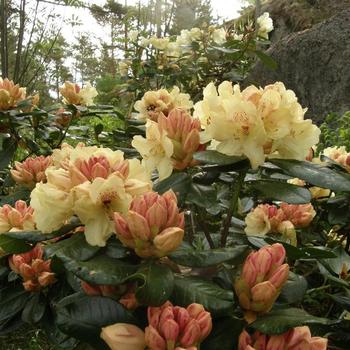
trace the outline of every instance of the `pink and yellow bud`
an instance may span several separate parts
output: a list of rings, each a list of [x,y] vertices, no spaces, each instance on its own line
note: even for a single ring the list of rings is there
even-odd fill
[[[29,158],[22,162],[15,162],[15,168],[11,170],[11,174],[16,183],[24,185],[30,188],[35,187],[36,183],[41,182],[46,182],[46,177],[45,172],[48,167],[52,164],[52,158],[49,156],[46,157],[42,156],[37,157]]]
[[[86,83],[85,87],[81,88],[77,84],[66,81],[62,87],[59,90],[61,94],[64,98],[64,103],[68,104],[81,105],[93,105],[93,100],[98,94],[95,88],[92,87],[90,83]]]
[[[134,198],[130,206],[128,213],[122,214],[115,212],[114,217],[115,226],[117,235],[124,245],[134,249],[137,254],[142,257],[156,256],[161,257],[173,251],[179,246],[182,241],[184,233],[183,229],[184,225],[184,214],[179,212],[176,196],[171,190],[161,195],[154,192],[148,192],[143,195]]]
[[[289,268],[288,264],[283,264],[285,257],[285,249],[281,244],[277,243],[270,246],[266,246],[251,254],[247,257],[243,267],[241,275],[236,281],[234,285],[240,304],[244,311],[246,319],[249,323],[254,321],[257,315],[267,313],[272,308],[273,304],[279,295],[281,289],[287,280],[289,272]]]
[[[101,334],[101,338],[107,343],[111,350],[144,350],[146,346],[145,339],[145,335],[143,331],[136,326],[129,324],[119,323],[106,327],[102,328]]]
[[[166,132],[168,137],[170,138],[174,146],[174,152],[172,157],[174,169],[182,170],[189,166],[194,165],[193,154],[195,152],[200,148],[200,129],[201,131],[200,121],[191,117],[185,110],[177,109],[172,109],[167,117],[162,113],[158,118],[158,123],[161,130]]]
[[[283,212],[285,217],[284,220],[287,220],[291,222],[296,227],[301,228],[306,227],[310,224],[314,217],[315,217],[316,213],[312,205],[310,204],[303,204],[299,205],[283,203],[281,205],[281,209]]]
[[[0,76],[0,111],[5,111],[16,107],[18,103],[26,99],[26,89],[21,87],[8,79],[2,79]]]
[[[45,261],[43,258],[44,251],[42,246],[38,244],[30,251],[26,253],[21,254],[13,255],[9,258],[9,265],[11,269],[22,277],[24,281],[23,285],[26,291],[35,292],[42,290],[41,289],[56,282],[55,274],[51,270],[51,259]]]
[[[280,335],[266,335],[257,331],[251,335],[247,331],[243,330],[239,337],[238,350],[260,350],[264,349],[269,350],[326,350],[328,342],[326,338],[316,337],[312,337],[308,326],[304,326],[302,327],[296,327]]]
[[[26,231],[30,231],[35,229],[35,224],[33,214],[34,210],[23,201],[22,200],[18,200],[13,207],[7,204],[0,208],[0,233],[8,232],[13,231],[20,231],[24,230]]]
[[[149,326],[145,329],[146,339],[146,343],[150,350],[197,349],[202,341],[208,336],[212,328],[212,320],[209,312],[204,309],[202,305],[196,304],[192,304],[185,308],[174,306],[169,302],[166,303],[160,307],[148,307],[148,316]]]

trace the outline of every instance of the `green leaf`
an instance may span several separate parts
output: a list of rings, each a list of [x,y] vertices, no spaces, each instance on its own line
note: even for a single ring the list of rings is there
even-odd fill
[[[137,322],[129,311],[128,311],[120,304],[112,299],[96,296],[85,296],[80,294],[72,297],[70,296],[60,301],[56,306],[56,312],[57,316],[56,321],[58,327],[63,332],[82,341],[90,344],[98,349],[109,349],[105,342],[100,338],[101,328],[117,323],[124,323],[137,324]]]
[[[203,305],[205,309],[212,313],[213,316],[223,316],[230,315],[234,309],[233,295],[232,291],[226,290],[221,288],[212,282],[196,277],[188,277],[179,275],[175,275],[174,286],[174,290],[171,298],[176,305],[185,306],[185,307],[192,303],[198,303]]]
[[[171,176],[165,179],[154,184],[153,189],[155,191],[161,194],[171,189],[182,199],[182,198],[186,197],[187,194],[192,181],[190,176],[188,174],[184,173],[173,173]]]
[[[104,255],[94,257],[87,261],[65,260],[64,267],[69,271],[73,273],[81,279],[89,283],[100,285],[118,285],[124,282],[131,275],[136,271],[137,267],[126,263],[120,260],[108,257]]]
[[[321,264],[325,267],[326,271],[321,271],[321,273],[326,274],[333,274],[337,276],[338,277],[342,271],[342,270],[345,265],[346,271],[350,270],[350,257],[343,247],[339,246],[335,248],[332,251],[335,256],[335,258],[330,259],[326,259],[320,260],[320,264]]]
[[[65,234],[69,232],[78,226],[80,225],[78,224],[67,224],[60,229],[51,233],[47,234],[37,230],[35,231],[25,231],[9,232],[2,234],[5,236],[15,238],[17,239],[35,243],[38,242],[49,240],[60,236]]]
[[[303,276],[295,274],[296,273],[290,272],[289,273],[288,279],[287,281],[283,287],[281,291],[281,293],[277,301],[288,304],[298,303],[302,301],[308,287],[307,281]]]
[[[200,349],[203,350],[231,350],[236,349],[238,342],[238,338],[244,327],[244,322],[242,319],[231,317],[227,317],[214,320],[213,324],[213,328],[211,332],[205,341],[201,344]]]
[[[258,50],[254,52],[262,62],[268,67],[273,70],[276,70],[278,66],[277,63],[272,57],[261,51]]]
[[[91,246],[86,242],[85,237],[83,233],[74,233],[70,238],[64,239],[58,242],[54,243],[48,245],[44,247],[46,257],[51,257],[55,255],[63,261],[78,260],[82,261],[87,260],[94,256],[100,248],[99,247]]]
[[[131,280],[137,279],[143,282],[136,290],[135,294],[137,299],[141,304],[151,306],[159,306],[165,303],[169,298],[173,290],[174,284],[174,277],[173,273],[169,267],[165,265],[156,264],[152,263],[152,264],[145,266],[141,267],[136,273],[129,278]]]
[[[239,258],[244,259],[248,250],[248,246],[244,245],[232,247],[222,248],[206,250],[196,250],[192,248],[181,246],[174,252],[167,256],[178,264],[186,266],[195,267],[206,267],[213,266],[219,264]]]
[[[247,158],[243,157],[235,156],[229,156],[219,152],[212,150],[206,150],[208,151],[203,151],[195,153],[194,152],[193,158],[198,161],[204,164],[219,165],[229,165],[234,164],[243,160]]]
[[[0,170],[2,170],[8,166],[12,159],[14,155],[17,148],[17,141],[13,138],[7,138],[5,139],[4,139],[2,144],[2,148],[0,151]]]
[[[247,183],[251,189],[257,192],[259,198],[266,200],[277,200],[292,204],[305,204],[310,203],[312,197],[310,191],[305,188],[284,182],[271,180],[258,180],[254,181],[251,181]]]
[[[275,165],[279,167],[287,174],[294,177],[297,177],[308,182],[309,183],[320,187],[330,189],[334,191],[341,191],[350,192],[350,174],[348,174],[334,170],[322,165],[310,162],[285,159],[271,159],[270,162]]]
[[[216,46],[210,46],[211,49],[214,49],[224,53],[230,54],[235,53],[241,51],[238,49],[232,49],[224,47]]]
[[[187,202],[193,203],[200,207],[208,208],[209,207],[215,204],[216,204],[217,194],[216,189],[212,186],[206,186],[192,183],[189,190],[187,197]]]
[[[22,319],[25,323],[34,324],[38,323],[42,318],[44,315],[46,307],[46,301],[44,295],[40,293],[32,293],[22,312]]]
[[[18,285],[14,287],[10,286],[0,290],[0,324],[12,318],[23,309],[27,301],[30,296],[29,292],[25,291],[22,285]]]
[[[345,309],[345,310],[350,311],[350,297],[342,296],[344,295],[340,295],[334,294],[336,295],[329,294],[329,297],[335,301],[338,304]]]
[[[113,237],[107,243],[107,245],[105,249],[105,254],[110,257],[113,258],[119,259],[124,258],[128,256],[130,252],[130,250],[124,246],[123,246],[121,242]]]
[[[251,328],[259,331],[265,334],[281,334],[287,331],[291,328],[303,325],[309,325],[314,324],[327,325],[336,324],[339,320],[330,320],[326,318],[322,318],[313,316],[309,314],[305,311],[301,309],[295,308],[288,308],[286,309],[278,309],[272,311],[266,315],[259,317],[256,321],[251,324]]]
[[[26,252],[32,249],[32,247],[23,241],[15,238],[9,237],[4,234],[0,234],[0,248],[7,254],[17,254]]]

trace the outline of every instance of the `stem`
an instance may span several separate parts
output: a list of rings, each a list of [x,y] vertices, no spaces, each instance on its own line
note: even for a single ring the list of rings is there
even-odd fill
[[[197,211],[197,212],[199,220],[198,221],[199,225],[203,231],[210,248],[213,249],[215,248],[215,245],[213,241],[209,231],[206,225],[205,226],[204,217],[202,214],[200,210]]]
[[[246,173],[247,172],[243,171],[239,173],[235,183],[234,184],[233,188],[233,192],[230,206],[227,212],[227,214],[221,234],[221,247],[225,247],[226,245],[228,235],[232,217],[237,214],[239,196],[244,180]]]
[[[306,291],[306,294],[310,294],[316,291],[319,291],[327,289],[332,286],[328,285],[324,285],[316,288],[314,288],[310,289]]]

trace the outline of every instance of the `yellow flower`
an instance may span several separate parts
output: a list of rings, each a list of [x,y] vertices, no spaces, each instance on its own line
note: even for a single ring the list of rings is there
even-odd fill
[[[37,183],[34,189],[31,193],[31,200],[30,204],[34,211],[35,222],[39,230],[45,233],[49,233],[60,228],[72,215],[73,198],[70,193],[58,188],[50,182],[46,183]]]
[[[2,79],[0,76],[0,111],[5,111],[16,107],[18,102],[19,102],[26,99],[26,88],[21,87],[8,79]]]
[[[151,45],[155,48],[159,50],[166,50],[169,43],[169,38],[163,38],[151,37],[150,40]]]
[[[188,94],[180,93],[179,88],[175,86],[170,93],[166,90],[162,89],[155,91],[147,91],[144,95],[141,100],[136,101],[134,106],[135,110],[139,112],[137,117],[141,120],[145,120],[148,118],[154,121],[157,121],[160,114],[162,113],[167,116],[170,111],[175,108],[183,109],[187,111],[192,108],[193,104]]]
[[[59,90],[63,97],[64,97],[63,101],[65,104],[86,105],[86,106],[93,105],[93,100],[98,94],[96,89],[88,82],[86,83],[84,88],[80,88],[77,84],[66,81],[62,87]]]
[[[150,172],[156,169],[158,170],[159,178],[163,179],[171,175],[173,168],[171,157],[174,151],[174,147],[172,141],[167,136],[166,131],[161,131],[156,122],[148,120],[146,124],[146,138],[138,135],[133,137],[132,145],[141,155],[143,159],[142,162],[147,170]]]
[[[116,174],[112,174],[106,179],[98,177],[91,182],[86,182],[73,188],[74,198],[74,205],[73,209],[83,224],[85,224],[85,236],[88,243],[93,246],[105,246],[106,242],[115,230],[111,218],[113,212],[126,212],[133,197],[126,192],[124,182],[122,178]]]
[[[218,88],[218,93],[213,83],[210,83],[204,90],[204,99],[195,105],[194,116],[201,120],[202,125],[205,129],[201,136],[202,142],[207,142],[215,139],[216,150],[224,154],[240,156],[245,155],[250,161],[253,168],[256,168],[263,163],[265,158],[263,147],[267,140],[262,119],[258,114],[255,105],[251,102],[244,99],[238,85],[233,88],[230,82],[224,81]]]
[[[266,39],[268,39],[268,33],[272,31],[274,29],[273,22],[268,12],[266,12],[261,15],[261,16],[257,18],[258,31],[258,35]]]
[[[218,28],[213,31],[212,36],[213,41],[217,44],[220,45],[224,44],[226,41],[226,32],[224,28]]]

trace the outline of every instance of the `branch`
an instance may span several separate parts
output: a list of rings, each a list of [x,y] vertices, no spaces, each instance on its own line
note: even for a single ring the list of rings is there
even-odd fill
[[[17,82],[17,78],[19,74],[21,59],[22,50],[24,34],[25,23],[26,15],[25,10],[26,0],[21,0],[20,9],[20,24],[18,36],[17,49],[15,62],[14,73],[13,79],[16,84]]]

